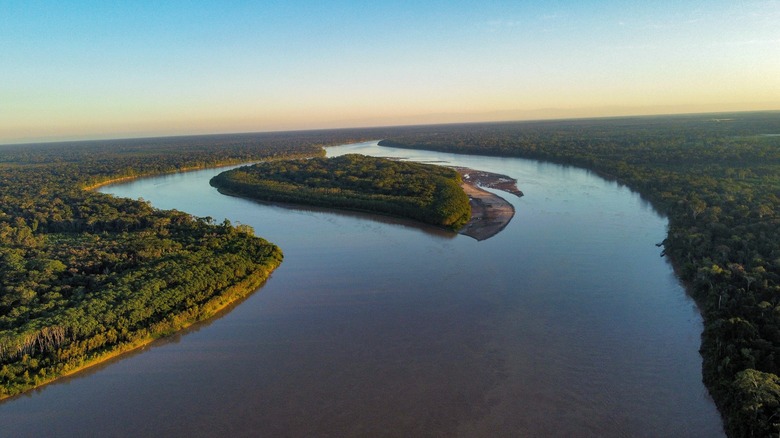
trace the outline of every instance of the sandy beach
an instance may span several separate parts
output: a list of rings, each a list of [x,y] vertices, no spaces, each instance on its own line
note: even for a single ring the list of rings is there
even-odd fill
[[[479,241],[485,240],[497,234],[504,229],[514,216],[515,212],[513,205],[499,196],[480,188],[479,185],[496,188],[520,196],[524,195],[516,186],[516,181],[505,176],[466,168],[456,168],[463,178],[462,188],[469,197],[472,211],[471,219],[458,233],[474,238]],[[501,187],[496,186],[497,181],[501,181]]]

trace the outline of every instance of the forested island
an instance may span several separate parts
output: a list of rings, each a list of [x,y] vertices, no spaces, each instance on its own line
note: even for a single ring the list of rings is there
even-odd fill
[[[411,133],[381,141],[381,145],[471,154],[522,157],[587,168],[636,190],[669,219],[668,235],[660,244],[699,305],[705,324],[701,347],[704,380],[721,412],[727,433],[732,437],[776,436],[780,430],[780,251],[780,134],[780,112],[770,112],[564,121],[454,125]]]
[[[353,154],[330,158],[318,158],[264,162],[223,172],[211,179],[210,184],[223,193],[266,201],[293,203],[370,212],[408,218],[457,231],[470,220],[471,212],[468,195],[460,188],[461,177],[454,169],[434,165],[399,161]]]

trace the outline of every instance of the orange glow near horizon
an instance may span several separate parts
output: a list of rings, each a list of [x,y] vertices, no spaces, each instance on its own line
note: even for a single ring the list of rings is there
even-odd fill
[[[22,7],[9,7],[0,30],[0,57],[12,68],[0,69],[0,144],[56,140],[313,129],[435,123],[739,111],[780,110],[780,10],[776,1],[746,1],[738,5],[718,0],[702,10],[690,4],[670,3],[664,7],[627,7],[606,2],[569,2],[556,6],[508,2],[477,6],[453,5],[443,8],[420,4],[409,10],[390,3],[321,8],[316,15],[303,5],[269,5],[211,10],[209,6],[154,8],[119,6],[102,10],[50,2],[44,15]]]

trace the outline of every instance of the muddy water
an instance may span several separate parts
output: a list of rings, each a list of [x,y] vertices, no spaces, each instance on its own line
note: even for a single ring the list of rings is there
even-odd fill
[[[282,246],[286,260],[263,288],[226,314],[188,332],[62,382],[0,404],[1,436],[599,436],[722,436],[721,421],[701,382],[699,347],[701,318],[654,244],[664,239],[666,221],[631,191],[581,170],[517,159],[462,156],[381,148],[375,142],[331,148],[328,155],[355,152],[451,164],[500,173],[516,178],[525,197],[504,196],[518,212],[504,231],[485,242],[387,218],[267,205],[220,195],[207,184],[215,170],[157,177],[103,188],[106,193],[149,200],[153,205],[252,225],[260,235]]]

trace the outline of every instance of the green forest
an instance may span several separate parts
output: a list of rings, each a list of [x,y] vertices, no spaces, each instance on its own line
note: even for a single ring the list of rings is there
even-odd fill
[[[281,249],[256,236],[250,227],[200,218],[176,211],[161,211],[140,200],[121,199],[84,189],[113,180],[249,161],[323,155],[322,144],[341,143],[364,139],[351,132],[310,132],[293,134],[261,134],[0,146],[0,399],[9,397],[165,335],[210,316],[228,304],[256,290],[282,260]]]
[[[223,306],[253,291],[282,260],[282,250],[256,236],[249,227],[153,208],[145,201],[116,198],[87,189],[113,180],[237,163],[324,156],[323,146],[382,138],[384,145],[483,155],[522,157],[589,169],[636,190],[669,220],[668,232],[658,251],[669,258],[701,309],[705,325],[702,337],[703,378],[719,408],[728,434],[732,437],[777,435],[780,427],[780,112],[450,125],[163,138],[0,146],[0,399],[14,395],[212,315]],[[312,170],[311,176],[320,187],[337,174]]]
[[[470,221],[471,211],[468,197],[460,187],[461,177],[456,171],[445,167],[351,154],[332,158],[318,158],[264,162],[223,172],[213,178],[210,183],[224,193],[266,201],[284,202],[361,211],[411,218],[426,223],[457,230]]]
[[[442,126],[382,140],[382,145],[462,153],[530,158],[586,168],[626,185],[639,193],[669,219],[668,234],[658,246],[663,246],[662,254],[669,257],[699,305],[705,324],[702,340],[703,378],[722,414],[727,433],[734,437],[777,436],[780,431],[780,252],[780,112],[706,115]]]

